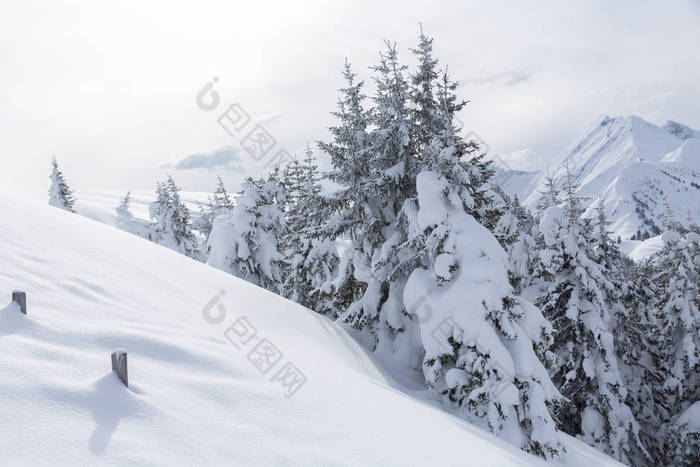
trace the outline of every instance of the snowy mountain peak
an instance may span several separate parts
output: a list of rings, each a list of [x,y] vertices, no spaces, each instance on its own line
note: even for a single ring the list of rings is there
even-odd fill
[[[560,161],[549,168],[549,173],[556,179],[562,181],[568,167],[580,187],[579,193],[588,209],[583,215],[589,217],[593,215],[594,207],[603,200],[614,232],[623,239],[644,238],[658,234],[663,227],[664,206],[667,200],[676,221],[687,224],[689,217],[700,223],[700,207],[690,201],[700,196],[700,132],[686,125],[671,121],[661,127],[635,116],[602,116],[592,128],[568,148]],[[520,186],[504,187],[509,194],[517,194],[527,207],[535,208],[547,176],[544,170],[524,185],[521,177],[500,175],[500,179]]]

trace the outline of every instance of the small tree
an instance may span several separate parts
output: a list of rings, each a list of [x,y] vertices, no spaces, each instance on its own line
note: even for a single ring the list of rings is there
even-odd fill
[[[116,209],[117,214],[119,221],[128,221],[133,219],[133,215],[130,210],[131,196],[131,191],[128,191],[124,198],[122,200],[120,204]]]
[[[553,206],[557,206],[561,204],[561,193],[556,181],[549,171],[548,169],[545,176],[544,190],[540,192],[540,197],[537,204],[536,211],[538,219],[546,209]]]
[[[266,181],[249,178],[244,182],[235,206],[232,210],[215,218],[213,227],[208,241],[209,253],[208,264],[228,272],[273,292],[280,293],[282,288],[283,274],[286,266],[282,248],[282,241],[286,228],[283,209],[284,195],[277,178],[273,175]]]
[[[197,239],[192,231],[192,224],[188,208],[181,200],[179,194],[179,188],[170,175],[166,182],[157,184],[156,193],[157,199],[149,208],[151,217],[153,221],[151,239],[156,242],[168,247],[197,260],[202,260],[202,256]]]
[[[51,184],[49,191],[49,204],[56,207],[66,210],[70,212],[75,212],[74,209],[75,199],[73,195],[73,190],[68,185],[61,171],[59,170],[56,158],[54,156],[52,162],[52,172],[50,176]]]
[[[217,175],[217,186],[213,195],[208,197],[208,201],[205,205],[199,204],[200,213],[195,223],[196,229],[208,239],[212,228],[214,219],[219,215],[223,214],[229,211],[233,208],[234,204],[233,200],[226,190],[221,177]]]

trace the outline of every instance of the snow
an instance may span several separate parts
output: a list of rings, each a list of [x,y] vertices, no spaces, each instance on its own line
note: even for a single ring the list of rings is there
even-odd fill
[[[662,240],[666,245],[673,244],[677,243],[680,239],[681,237],[679,233],[675,231],[670,230],[665,232],[661,235]]]
[[[691,138],[684,141],[680,147],[674,151],[670,152],[663,158],[662,162],[678,163],[694,170],[700,171],[700,139]]]
[[[236,278],[163,247],[89,219],[18,197],[17,193],[0,195],[0,288],[8,295],[5,304],[0,304],[0,366],[4,381],[0,388],[0,418],[3,422],[0,450],[6,465],[85,465],[89,464],[184,465],[229,464],[237,465],[322,464],[365,465],[542,465],[540,460],[441,410],[420,391],[408,391],[339,327],[319,315]],[[558,462],[568,465],[612,465],[615,461],[566,436],[568,454]],[[245,355],[260,342],[270,342],[284,354],[277,366],[263,375]],[[307,377],[306,383],[289,398],[274,376],[286,363],[292,363]],[[129,353],[129,388],[124,387],[110,370],[110,351],[122,347]],[[234,347],[231,328],[244,315],[257,332],[246,346]],[[28,315],[24,317],[9,299],[10,291],[17,288],[27,291]],[[206,305],[221,306],[225,319],[219,324],[209,324],[203,317]]]
[[[687,425],[687,429],[685,429],[689,432],[700,433],[700,401],[697,401],[682,413],[677,422],[676,425]]]
[[[663,249],[663,241],[661,235],[652,237],[643,241],[631,240],[622,241],[620,247],[622,252],[631,258],[633,261],[638,262],[649,258],[654,254]]]

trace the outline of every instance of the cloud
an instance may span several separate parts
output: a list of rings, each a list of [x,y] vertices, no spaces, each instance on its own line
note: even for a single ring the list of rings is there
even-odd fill
[[[516,170],[533,171],[542,169],[545,163],[544,159],[534,151],[528,148],[526,148],[497,156],[511,169]]]
[[[499,84],[511,87],[529,80],[533,76],[534,72],[527,69],[515,69],[496,73],[482,72],[474,74],[461,81],[465,84],[473,84],[477,85],[484,84]]]
[[[234,171],[240,171],[239,162],[239,155],[240,149],[232,146],[226,146],[210,152],[194,154],[185,157],[174,165],[175,169],[180,170],[205,169],[212,170],[216,168],[223,168]]]
[[[260,116],[261,117],[256,118],[256,121],[261,124],[272,123],[273,123],[277,121],[281,118],[283,114],[278,112],[274,113],[272,113]]]

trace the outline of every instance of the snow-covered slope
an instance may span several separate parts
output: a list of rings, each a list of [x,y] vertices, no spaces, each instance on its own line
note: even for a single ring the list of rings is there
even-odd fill
[[[494,180],[498,185],[504,189],[505,193],[512,197],[517,196],[520,198],[524,193],[526,194],[530,186],[533,182],[540,175],[540,171],[507,170],[496,167]]]
[[[621,251],[628,256],[634,261],[638,262],[646,259],[663,249],[664,244],[661,235],[660,235],[643,240],[626,240],[621,242],[620,247]]]
[[[92,190],[77,190],[76,195],[76,204],[75,208],[77,213],[109,225],[115,225],[117,221],[117,215],[116,210],[127,191],[103,190]],[[136,218],[143,220],[149,220],[149,206],[155,199],[154,191],[146,191],[140,190],[131,192],[131,199],[130,210]],[[179,196],[195,217],[199,212],[199,204],[206,204],[211,193],[181,191]],[[37,200],[43,200],[47,196],[43,193],[35,193],[33,197]]]
[[[92,220],[0,192],[0,293],[6,297],[0,304],[0,425],[0,450],[4,465],[64,465],[122,464],[135,465],[299,465],[539,465],[543,462],[421,400],[425,392],[400,386],[339,327],[309,310],[163,247]],[[567,436],[566,465],[611,465],[614,461]],[[119,346],[128,350],[130,387],[124,388],[110,369],[110,352]],[[276,376],[290,362],[305,375],[306,383],[285,388]],[[277,363],[263,374],[257,350],[273,345],[282,355]],[[15,288],[27,291],[29,316],[23,316],[9,298]],[[248,337],[253,326],[257,333],[245,344],[233,331]],[[290,388],[298,390],[288,398]]]
[[[688,216],[700,224],[700,132],[675,122],[669,122],[660,127],[634,116],[613,118],[604,117],[588,132],[568,149],[561,161],[550,168],[549,173],[561,182],[568,166],[576,183],[580,184],[580,194],[584,199],[584,206],[589,207],[583,217],[592,217],[597,203],[602,199],[615,234],[627,240],[639,232],[643,237],[657,235],[663,227],[664,204],[667,200],[676,220],[684,224],[688,224]],[[518,194],[525,205],[534,209],[543,188],[546,175],[544,171],[537,174],[527,186],[523,188],[518,173],[505,179],[506,191]],[[512,189],[506,186],[514,183]]]

